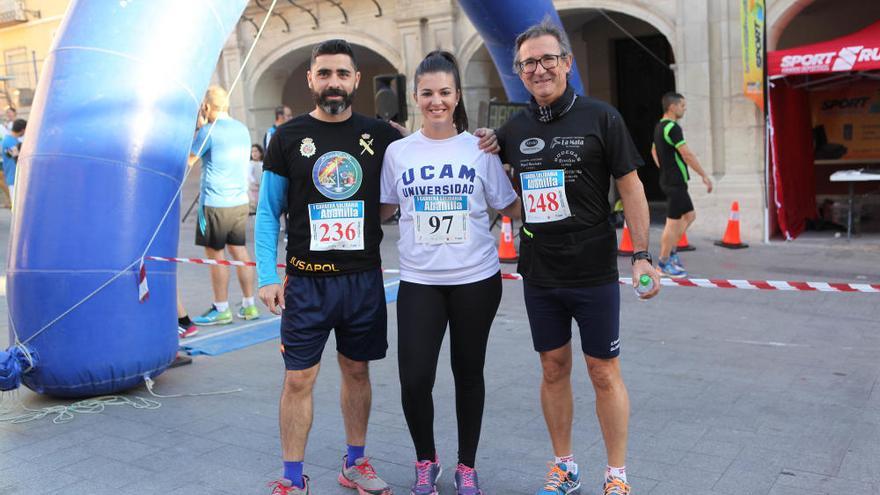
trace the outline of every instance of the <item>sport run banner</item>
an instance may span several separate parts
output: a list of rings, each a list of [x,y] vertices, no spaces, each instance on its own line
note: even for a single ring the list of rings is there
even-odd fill
[[[742,46],[744,74],[744,83],[743,87],[744,95],[753,101],[763,112],[764,106],[764,46],[765,0],[741,0]]]
[[[810,92],[810,99],[817,159],[880,159],[880,81],[865,81],[858,83],[841,86],[831,89]]]

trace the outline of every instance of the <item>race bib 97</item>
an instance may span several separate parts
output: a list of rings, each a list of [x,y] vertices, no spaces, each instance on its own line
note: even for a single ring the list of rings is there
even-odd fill
[[[414,196],[414,219],[415,239],[417,243],[429,244],[464,243],[468,237],[468,222],[469,208],[467,196],[451,195]]]
[[[522,189],[522,195],[527,223],[546,223],[561,220],[571,216],[565,190],[564,170],[545,170],[543,171],[525,172],[520,174]]]
[[[334,202],[308,204],[311,232],[310,251],[349,250],[364,250],[364,201],[338,201]]]

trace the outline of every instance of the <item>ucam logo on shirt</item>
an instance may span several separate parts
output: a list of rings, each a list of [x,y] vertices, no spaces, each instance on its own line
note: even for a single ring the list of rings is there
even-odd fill
[[[880,61],[880,47],[866,47],[862,45],[841,48],[838,52],[826,52],[783,56],[781,62],[782,74],[793,74],[830,71],[852,71],[856,64],[863,62],[875,62]]]

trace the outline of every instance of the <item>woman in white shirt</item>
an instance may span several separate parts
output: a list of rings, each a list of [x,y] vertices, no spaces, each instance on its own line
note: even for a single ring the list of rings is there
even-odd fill
[[[383,163],[381,197],[383,217],[389,217],[400,206],[400,285],[397,302],[399,375],[401,381],[403,409],[417,453],[416,478],[412,488],[412,495],[436,495],[436,480],[441,471],[434,444],[432,391],[441,344],[449,324],[452,371],[455,378],[459,452],[455,481],[458,495],[481,495],[474,465],[480,433],[485,392],[483,373],[488,334],[502,296],[498,253],[490,228],[489,207],[511,216],[519,216],[520,202],[497,156],[479,151],[477,138],[466,131],[467,117],[461,98],[460,74],[454,57],[448,52],[436,51],[429,54],[416,69],[414,98],[423,116],[422,129],[388,146]]]

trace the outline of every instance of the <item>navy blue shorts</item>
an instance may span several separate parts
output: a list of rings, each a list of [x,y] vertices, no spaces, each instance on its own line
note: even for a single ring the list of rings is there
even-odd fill
[[[287,370],[303,370],[318,364],[331,331],[335,329],[336,347],[338,352],[353,361],[370,361],[384,358],[387,350],[387,315],[383,277],[380,269],[344,275],[319,277],[287,276],[284,288],[285,308],[282,314],[281,327],[282,352]]]
[[[619,329],[620,293],[617,280],[607,284],[589,287],[564,288],[542,287],[523,282],[525,302],[535,350],[539,352],[545,352],[560,348],[569,342],[572,336],[571,326],[573,319],[577,321],[580,332],[582,350],[588,356],[606,359],[619,356]]]

